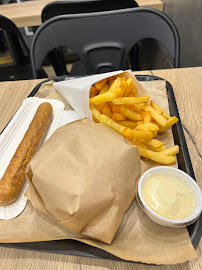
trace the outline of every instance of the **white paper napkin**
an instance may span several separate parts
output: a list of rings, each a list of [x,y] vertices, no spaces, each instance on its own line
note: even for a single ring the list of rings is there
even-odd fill
[[[81,117],[74,111],[63,111],[63,112],[58,124],[58,128],[68,123],[81,119]]]

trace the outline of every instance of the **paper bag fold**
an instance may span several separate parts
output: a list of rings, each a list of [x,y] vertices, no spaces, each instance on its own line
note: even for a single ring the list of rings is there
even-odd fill
[[[135,197],[136,193],[137,181],[139,177],[140,169],[140,159],[136,147],[131,145],[126,139],[102,124],[95,124],[86,119],[84,119],[66,125],[58,129],[54,134],[41,148],[30,163],[27,172],[27,176],[30,186],[28,196],[33,206],[38,209],[52,216],[59,222],[72,231],[81,235],[99,240],[109,244],[112,240],[121,223],[124,214],[131,204]]]

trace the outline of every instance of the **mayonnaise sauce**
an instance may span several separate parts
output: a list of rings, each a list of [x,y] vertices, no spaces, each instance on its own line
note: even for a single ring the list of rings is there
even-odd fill
[[[195,198],[192,190],[186,182],[168,175],[159,174],[159,173],[157,174],[152,174],[148,177],[143,185],[142,190],[142,194],[143,198],[147,204],[153,211],[162,216],[169,219],[179,220],[184,219],[191,215],[194,209],[195,205]]]

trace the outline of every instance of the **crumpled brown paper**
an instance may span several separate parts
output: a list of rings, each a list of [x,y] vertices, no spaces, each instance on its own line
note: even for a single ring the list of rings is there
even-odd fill
[[[96,247],[102,249],[123,259],[132,261],[155,264],[173,264],[182,263],[197,257],[195,250],[191,243],[189,235],[186,228],[172,228],[159,225],[150,220],[146,214],[139,207],[135,199],[132,204],[124,216],[123,220],[111,244],[105,244],[98,241],[86,239],[83,236],[73,233],[62,225],[55,219],[32,207],[30,201],[22,214],[14,219],[6,221],[0,221],[0,243],[6,243],[29,242],[42,241],[48,241],[60,239],[74,239]],[[151,82],[144,82],[144,86],[155,101],[160,105],[168,112],[168,107],[165,81],[155,81]],[[145,159],[141,159],[141,172],[152,167],[158,165]],[[161,137],[167,146],[172,146],[173,142],[171,130]],[[43,84],[38,93],[43,92]]]
[[[40,149],[28,165],[26,176],[29,181],[29,195],[27,195],[33,206],[58,220],[62,224],[73,232],[105,242],[110,244],[122,220],[124,214],[134,199],[136,194],[137,183],[140,172],[140,158],[136,147],[131,145],[128,140],[109,128],[102,124],[95,124],[86,119],[82,119],[66,125],[58,129],[44,145]]]

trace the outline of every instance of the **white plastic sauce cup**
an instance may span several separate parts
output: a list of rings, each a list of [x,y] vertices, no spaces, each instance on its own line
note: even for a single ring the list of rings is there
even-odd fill
[[[162,166],[158,166],[148,170],[142,175],[139,181],[138,186],[138,192],[137,199],[140,206],[145,213],[155,222],[161,225],[173,227],[182,227],[187,226],[193,223],[197,220],[201,213],[202,209],[202,198],[201,191],[195,180],[192,178],[186,173],[178,169],[171,167]],[[191,188],[195,198],[195,206],[191,215],[184,219],[180,220],[169,219],[162,216],[153,211],[148,205],[143,198],[142,193],[142,188],[145,182],[148,178],[150,176],[156,173],[157,173],[161,172],[166,174],[167,176],[168,172],[170,176],[182,181],[187,182],[188,186]]]

